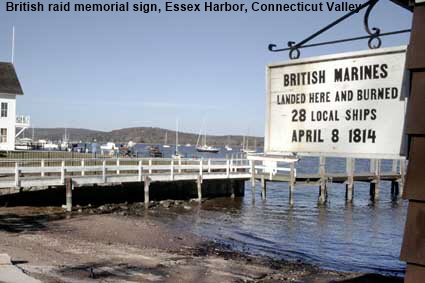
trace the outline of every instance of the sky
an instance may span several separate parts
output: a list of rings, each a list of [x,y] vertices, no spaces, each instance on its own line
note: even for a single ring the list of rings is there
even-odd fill
[[[17,114],[30,115],[33,127],[55,127],[84,128],[107,131],[121,128],[142,126],[175,129],[178,117],[180,131],[198,132],[204,119],[209,135],[247,134],[263,136],[265,125],[265,66],[270,63],[288,60],[288,52],[273,53],[266,50],[269,42],[284,47],[288,41],[300,41],[346,12],[167,12],[158,13],[116,12],[5,12],[5,0],[0,5],[0,61],[11,61],[12,25],[16,28],[15,66],[25,94],[17,98]],[[382,33],[411,27],[411,14],[388,0],[381,0],[371,13],[371,25],[381,28]],[[363,11],[319,37],[315,42],[365,35],[363,24]],[[366,40],[344,44],[301,49],[301,58],[327,54],[364,50],[368,48]],[[408,34],[382,38],[384,47],[408,44]],[[108,0],[71,0],[71,3],[94,3],[117,2]],[[199,0],[179,0],[174,3],[205,3]],[[260,3],[299,2],[291,0],[272,1],[268,0]],[[160,0],[142,3],[157,3],[161,8],[165,1]],[[250,0],[229,1],[250,5]],[[318,2],[314,0],[305,0],[304,3]],[[45,4],[59,1],[40,1]],[[141,2],[129,0],[130,4]]]

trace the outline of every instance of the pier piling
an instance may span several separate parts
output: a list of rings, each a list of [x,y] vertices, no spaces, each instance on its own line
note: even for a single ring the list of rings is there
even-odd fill
[[[202,199],[202,177],[200,176],[198,176],[197,181],[197,190],[198,198],[198,202],[201,203]]]
[[[320,156],[319,163],[320,185],[318,203],[323,204],[326,202],[327,198],[327,186],[326,173],[326,169],[325,165],[326,159],[324,156]]]
[[[295,180],[295,163],[291,163],[290,166],[290,174],[289,191],[289,202],[291,206],[294,204],[294,198]]]
[[[252,196],[252,200],[255,200],[255,188],[256,184],[255,183],[255,161],[251,160],[250,161],[249,160],[250,164],[251,181],[251,188]]]
[[[149,204],[149,190],[151,179],[147,176],[145,176],[144,179],[144,202],[145,208],[148,208]]]
[[[65,179],[66,195],[66,210],[67,212],[71,212],[72,210],[72,195],[73,185],[72,178],[67,178]]]
[[[234,180],[230,180],[230,186],[231,194],[231,198],[234,199],[235,197],[235,188],[236,184]]]
[[[262,200],[265,200],[266,198],[266,190],[267,182],[264,177],[263,175],[261,178],[261,192]]]
[[[379,199],[380,191],[381,170],[381,160],[377,160],[373,159],[370,162],[372,175],[374,179],[371,181],[370,186],[370,196],[372,201],[375,201]]]
[[[346,201],[348,202],[352,202],[353,198],[354,180],[354,171],[355,159],[351,158],[347,158],[346,161],[346,167],[348,179],[347,178],[346,189]]]

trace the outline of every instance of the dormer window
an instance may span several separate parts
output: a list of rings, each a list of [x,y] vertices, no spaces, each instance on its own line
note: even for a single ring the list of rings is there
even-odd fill
[[[8,103],[2,102],[1,105],[1,117],[7,117],[8,115]]]

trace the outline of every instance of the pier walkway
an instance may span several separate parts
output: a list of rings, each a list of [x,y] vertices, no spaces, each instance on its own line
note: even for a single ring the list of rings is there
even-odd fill
[[[145,204],[148,205],[149,199],[149,183],[156,182],[192,181],[197,182],[198,200],[202,199],[202,180],[251,180],[252,191],[255,196],[256,180],[260,181],[262,198],[266,198],[266,182],[287,182],[289,187],[289,201],[293,203],[295,186],[319,186],[319,202],[325,202],[327,197],[327,183],[341,183],[346,185],[346,195],[347,201],[352,201],[353,196],[354,182],[370,182],[370,189],[371,199],[379,199],[380,181],[391,181],[391,196],[400,197],[403,191],[405,171],[405,160],[393,160],[391,170],[382,171],[381,160],[370,159],[370,169],[366,172],[355,172],[356,159],[346,158],[346,171],[341,173],[326,172],[326,158],[321,156],[317,173],[298,173],[294,163],[284,163],[276,161],[264,161],[243,157],[239,158],[214,159],[128,158],[76,159],[12,159],[0,161],[0,194],[7,194],[19,192],[25,190],[42,190],[50,187],[65,186],[67,193],[67,204],[70,211],[72,204],[72,188],[94,185],[109,185],[140,182],[144,184],[145,198]]]

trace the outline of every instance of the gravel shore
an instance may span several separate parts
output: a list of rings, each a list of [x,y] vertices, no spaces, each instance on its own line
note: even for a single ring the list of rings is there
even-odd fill
[[[404,281],[400,278],[393,278],[372,274],[349,273],[324,270],[317,267],[299,262],[278,261],[268,258],[245,254],[234,251],[229,247],[195,235],[186,227],[178,227],[142,215],[149,212],[144,211],[141,204],[124,204],[95,208],[79,208],[70,215],[65,214],[62,209],[53,207],[43,208],[26,207],[0,208],[0,253],[6,253],[10,255],[14,264],[32,277],[46,283],[75,282],[210,282],[299,282],[324,283],[328,282],[361,283],[400,283]],[[162,203],[151,209],[161,211],[167,204]],[[185,209],[190,209],[188,202]]]

